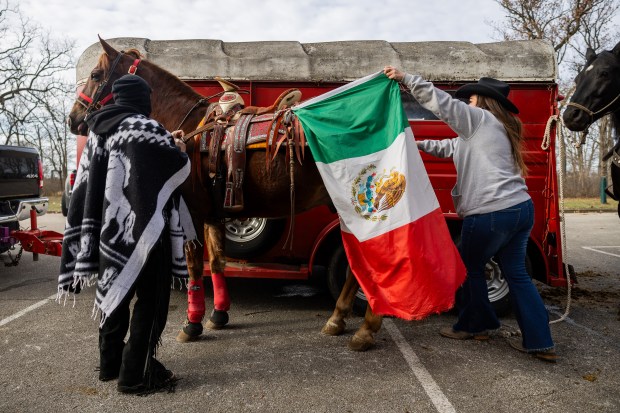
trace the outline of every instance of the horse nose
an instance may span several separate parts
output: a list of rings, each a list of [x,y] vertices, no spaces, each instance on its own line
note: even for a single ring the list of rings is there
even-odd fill
[[[588,121],[589,117],[585,112],[574,107],[569,107],[565,112],[565,121],[567,120],[572,123],[580,125],[584,124]]]
[[[70,116],[67,116],[66,121],[67,126],[68,126],[70,129],[72,125],[72,121]]]

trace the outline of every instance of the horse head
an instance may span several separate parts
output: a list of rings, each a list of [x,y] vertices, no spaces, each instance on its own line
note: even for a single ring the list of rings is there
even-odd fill
[[[572,131],[584,131],[595,121],[609,113],[614,112],[620,109],[620,42],[610,51],[604,51],[598,54],[588,47],[586,54],[586,61],[584,69],[575,77],[576,89],[571,98],[563,115],[564,124]]]
[[[72,133],[84,135],[88,132],[85,120],[88,114],[100,108],[106,104],[112,102],[111,88],[114,81],[127,73],[135,73],[137,66],[141,59],[140,52],[134,48],[125,52],[119,52],[99,37],[99,39],[104,51],[100,56],[96,65],[92,70],[81,91],[75,101],[68,117],[67,122]]]

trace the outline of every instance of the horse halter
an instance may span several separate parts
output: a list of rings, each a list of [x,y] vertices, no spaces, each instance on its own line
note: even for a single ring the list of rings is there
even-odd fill
[[[567,103],[567,106],[572,106],[578,109],[583,111],[588,114],[590,118],[590,123],[589,121],[588,128],[594,121],[594,117],[602,113],[604,114],[600,116],[603,116],[608,113],[607,109],[611,107],[620,97],[619,93],[611,102],[599,110],[595,112],[584,106],[580,104],[572,102],[572,101]]]
[[[99,84],[92,98],[80,91],[77,101],[81,104],[86,107],[85,120],[94,111],[98,110],[112,100],[113,96],[111,92],[107,94],[104,98],[100,99],[116,67],[124,54],[124,51],[119,52],[112,65],[105,79],[101,82]],[[141,59],[136,58],[130,67],[128,71],[129,74],[135,74]]]

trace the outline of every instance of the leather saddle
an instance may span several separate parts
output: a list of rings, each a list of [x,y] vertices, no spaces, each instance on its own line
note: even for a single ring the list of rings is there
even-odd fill
[[[226,177],[223,209],[232,212],[243,211],[243,181],[245,173],[247,149],[264,149],[266,153],[266,162],[268,171],[271,161],[285,141],[291,153],[287,152],[287,157],[292,160],[294,147],[296,157],[301,164],[304,153],[305,139],[301,125],[289,108],[301,99],[301,92],[297,89],[287,89],[268,107],[244,106],[237,86],[220,78],[216,78],[225,91],[218,102],[210,106],[198,129],[190,134],[195,134],[194,139],[199,141],[199,155],[207,156],[209,176],[212,180],[217,177],[221,167],[225,167]],[[220,165],[224,159],[224,165]]]

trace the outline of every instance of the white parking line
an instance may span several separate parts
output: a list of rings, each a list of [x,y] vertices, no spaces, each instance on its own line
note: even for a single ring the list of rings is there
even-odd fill
[[[383,325],[389,333],[397,345],[414,374],[431,400],[438,412],[443,413],[456,413],[456,410],[443,393],[428,371],[423,365],[409,344],[395,325],[391,319],[384,318]]]
[[[56,300],[57,294],[51,296],[32,305],[4,319],[0,320],[0,327],[1,327],[18,318],[42,306],[51,300]]]
[[[606,249],[604,248],[611,249],[618,249],[620,252],[620,246],[582,246],[582,248],[588,250],[593,251],[604,254],[620,258],[620,254],[613,253],[605,251],[599,250],[602,249]]]

